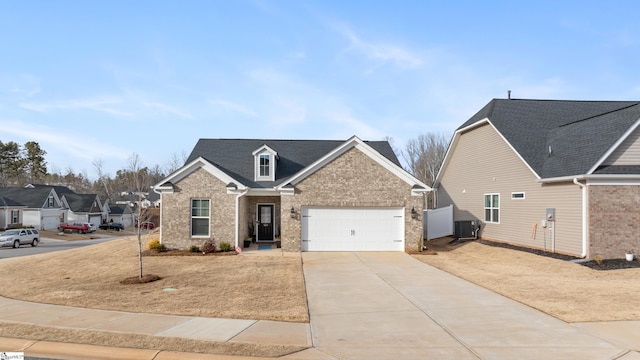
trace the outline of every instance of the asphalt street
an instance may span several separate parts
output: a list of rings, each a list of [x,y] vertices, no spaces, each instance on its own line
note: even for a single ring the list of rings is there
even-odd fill
[[[97,239],[72,241],[60,240],[45,238],[41,238],[37,247],[32,247],[29,245],[24,245],[16,249],[9,247],[0,247],[0,259],[10,258],[51,252],[72,249],[86,246],[100,243],[121,238],[120,237],[105,236]]]

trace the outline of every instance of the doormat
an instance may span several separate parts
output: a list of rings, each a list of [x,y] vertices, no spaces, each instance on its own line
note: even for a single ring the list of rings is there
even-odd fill
[[[259,245],[258,246],[258,250],[270,250],[272,249],[272,245],[270,244],[261,244]]]

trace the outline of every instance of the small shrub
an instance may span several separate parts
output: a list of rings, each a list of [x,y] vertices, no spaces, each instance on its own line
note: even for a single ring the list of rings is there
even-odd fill
[[[148,248],[152,250],[154,250],[158,252],[163,252],[167,250],[165,245],[161,243],[160,243],[159,239],[155,238],[156,239],[152,239],[148,244]]]
[[[212,238],[204,242],[202,248],[202,252],[206,254],[208,253],[212,253],[216,251],[216,247],[215,242],[213,238]]]
[[[159,247],[160,243],[159,239],[155,238],[150,241],[149,241],[148,245],[147,245],[149,249],[157,249],[155,248]]]
[[[603,258],[601,256],[597,255],[592,259],[599,265],[602,265],[603,263]]]
[[[222,252],[226,252],[231,251],[232,247],[230,243],[228,242],[221,242],[220,245],[220,249]]]
[[[198,253],[200,252],[200,248],[196,245],[192,245],[189,250],[192,253]]]

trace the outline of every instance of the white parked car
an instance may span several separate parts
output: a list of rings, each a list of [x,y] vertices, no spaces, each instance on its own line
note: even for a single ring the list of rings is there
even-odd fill
[[[92,223],[83,223],[81,224],[86,224],[88,228],[88,232],[91,233],[95,232],[97,230],[97,226]]]
[[[7,230],[0,234],[0,246],[12,246],[13,248],[17,248],[21,245],[29,244],[33,247],[37,246],[39,241],[40,235],[37,229],[11,229]]]

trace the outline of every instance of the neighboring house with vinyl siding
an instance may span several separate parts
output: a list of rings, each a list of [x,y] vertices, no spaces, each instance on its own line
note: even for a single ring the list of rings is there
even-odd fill
[[[435,183],[438,207],[454,204],[454,220],[469,220],[478,219],[482,221],[481,238],[585,257],[621,258],[628,249],[640,252],[640,239],[637,235],[640,217],[640,103],[629,101],[582,101],[494,99],[456,130]],[[552,219],[543,228],[541,220],[549,220],[548,210],[552,210]]]

